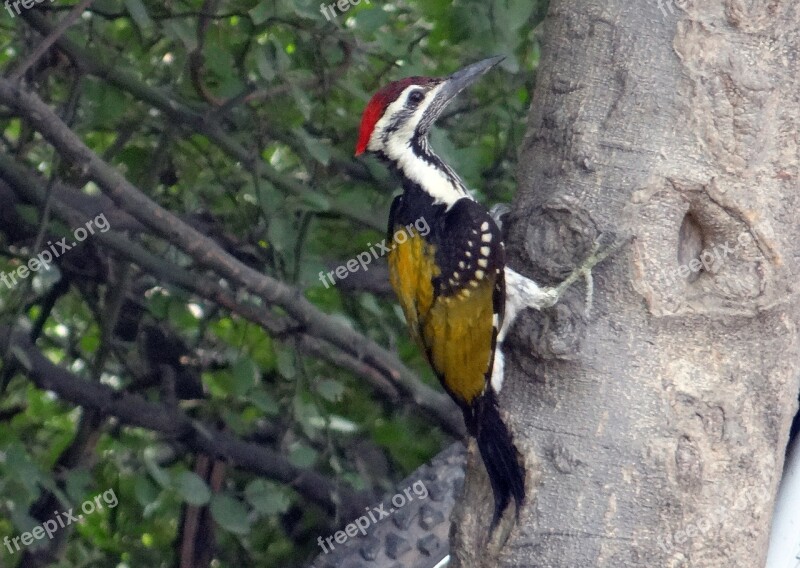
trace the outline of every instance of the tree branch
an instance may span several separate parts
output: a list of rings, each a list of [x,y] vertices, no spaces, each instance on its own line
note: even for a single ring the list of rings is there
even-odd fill
[[[359,514],[367,497],[318,473],[296,467],[281,455],[266,447],[242,441],[234,436],[190,418],[181,411],[152,403],[137,395],[116,391],[105,385],[84,380],[50,362],[31,342],[26,332],[0,324],[0,351],[7,351],[19,364],[38,388],[56,393],[62,400],[115,417],[123,424],[147,429],[181,442],[193,451],[205,453],[215,458],[229,461],[239,468],[259,474],[292,487],[307,499],[331,514],[338,512],[352,516]]]
[[[243,300],[211,278],[186,270],[152,254],[126,236],[113,230],[102,233],[95,233],[95,239],[161,280],[194,293],[261,326],[278,339],[284,340],[291,335],[298,340],[293,343],[302,352],[347,370],[367,380],[378,393],[390,401],[396,401],[401,392],[407,396],[408,392],[403,389],[380,368],[365,361],[360,357],[311,336],[305,326],[299,328],[288,320],[274,315],[267,307],[254,305]],[[0,173],[4,179],[15,187],[26,200],[35,203],[42,203],[45,197],[43,186],[44,182],[36,173],[21,166],[5,155],[0,154]],[[446,431],[457,437],[463,435],[463,425],[456,411],[452,407],[437,405],[436,399],[428,399],[421,407],[438,424]],[[63,184],[55,184],[53,191],[53,211],[60,218],[72,226],[79,226],[86,220],[82,216],[84,208],[79,212],[70,204],[65,204],[62,200],[63,195],[72,195],[72,191],[65,191]],[[425,396],[424,388],[437,393],[422,383],[417,384],[422,389],[419,396]],[[124,213],[112,208],[122,220]],[[88,210],[94,213],[96,205]]]
[[[303,185],[283,175],[262,160],[258,153],[249,151],[225,131],[211,116],[209,110],[204,107],[193,108],[172,98],[161,90],[145,84],[137,77],[119,67],[103,63],[103,61],[113,61],[113,57],[105,57],[94,53],[90,54],[66,37],[59,37],[56,44],[84,70],[163,112],[173,122],[189,127],[207,137],[232,159],[243,164],[246,168],[259,177],[263,177],[276,186],[290,193],[301,197],[308,194],[311,190]],[[54,26],[41,14],[34,10],[27,10],[21,15],[35,30],[44,35],[52,33]],[[335,212],[364,226],[383,232],[386,228],[377,223],[373,217],[340,208]]]
[[[460,422],[453,403],[447,396],[425,385],[393,354],[362,335],[319,310],[302,296],[302,292],[282,282],[263,274],[235,259],[217,244],[150,199],[85,145],[75,133],[35,94],[24,91],[7,79],[0,79],[0,101],[24,115],[36,130],[57,149],[62,156],[87,173],[114,202],[147,227],[182,250],[197,262],[245,289],[269,304],[280,306],[310,335],[322,339],[377,368],[404,393],[411,397],[416,403],[441,417],[441,423],[452,425],[451,431],[460,431]]]
[[[8,78],[13,81],[19,81],[30,67],[34,65],[51,46],[55,42],[64,34],[69,27],[73,25],[80,16],[82,12],[92,4],[93,0],[82,0],[78,4],[71,8],[69,13],[49,32],[43,40],[29,56],[14,71]]]

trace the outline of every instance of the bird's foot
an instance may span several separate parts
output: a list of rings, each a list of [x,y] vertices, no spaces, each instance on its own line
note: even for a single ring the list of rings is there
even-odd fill
[[[506,298],[505,316],[502,327],[498,335],[498,345],[503,341],[518,314],[528,308],[539,310],[551,307],[558,303],[568,288],[578,280],[582,278],[586,281],[587,288],[586,295],[586,315],[590,314],[593,300],[593,290],[592,269],[624,244],[627,239],[618,240],[608,245],[609,237],[602,233],[595,243],[589,256],[577,267],[559,285],[552,287],[541,287],[535,281],[520,274],[507,266],[505,270]]]
[[[580,266],[576,267],[568,276],[568,277],[555,287],[544,289],[551,303],[543,307],[551,307],[559,301],[569,287],[578,280],[583,278],[586,284],[585,311],[587,315],[591,312],[593,301],[593,284],[592,269],[617,250],[625,243],[625,239],[619,239],[608,245],[609,240],[607,234],[601,234],[595,242],[590,253]]]

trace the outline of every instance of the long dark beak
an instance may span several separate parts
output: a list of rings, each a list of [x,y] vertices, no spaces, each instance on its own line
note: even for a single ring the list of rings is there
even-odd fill
[[[496,56],[478,62],[465,67],[446,78],[444,86],[437,97],[442,107],[446,105],[449,101],[487,72],[503,60],[506,56]]]

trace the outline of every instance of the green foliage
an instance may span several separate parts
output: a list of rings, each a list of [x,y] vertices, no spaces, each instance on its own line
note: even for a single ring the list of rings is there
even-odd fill
[[[362,2],[328,22],[315,1],[261,0],[200,1],[98,0],[65,35],[89,55],[125,74],[136,88],[122,88],[106,78],[90,75],[55,51],[31,71],[39,97],[62,112],[73,97],[72,128],[81,139],[165,209],[197,223],[231,253],[262,272],[298,288],[316,306],[397,353],[425,382],[438,388],[421,354],[409,339],[393,298],[321,284],[319,276],[384,238],[384,226],[395,183],[375,160],[352,158],[361,114],[371,94],[388,81],[412,74],[444,74],[489,55],[505,54],[504,64],[459,99],[432,135],[432,144],[486,203],[509,202],[513,195],[516,152],[521,139],[538,52],[534,31],[546,8],[541,1],[503,0],[496,2],[421,0]],[[95,512],[71,534],[60,566],[173,566],[180,515],[184,507],[208,505],[217,529],[217,554],[222,566],[298,566],[315,551],[316,535],[328,533],[330,518],[291,487],[231,468],[217,490],[194,471],[195,458],[180,442],[149,431],[107,423],[89,461],[63,472],[54,467],[73,440],[82,412],[31,385],[19,372],[0,396],[0,413],[18,407],[24,410],[0,423],[0,537],[17,535],[37,524],[29,507],[48,489],[72,507],[113,487],[120,505]],[[198,363],[207,399],[175,403],[199,422],[269,446],[292,464],[369,491],[383,491],[439,451],[447,438],[410,403],[388,404],[362,378],[298,350],[291,330],[279,335],[173,286],[151,280],[144,295],[144,322],[161,325],[183,340]],[[163,402],[159,388],[138,386],[143,377],[141,341],[110,344],[103,332],[112,286],[75,283],[47,317],[37,346],[53,361],[84,379],[132,390],[152,401]],[[91,186],[16,116],[0,117],[3,140],[23,163],[91,192]],[[11,293],[0,284],[0,324],[21,315],[35,321],[55,274],[42,272]],[[222,125],[228,147],[240,145],[263,162],[260,175],[196,123],[181,123],[147,101],[143,91],[177,101]],[[16,67],[41,39],[22,19],[4,13],[0,19],[0,65],[7,71]],[[387,458],[390,468],[367,480],[350,451],[357,440],[375,445]],[[168,243],[142,235],[135,242],[172,265],[202,272]],[[15,271],[25,259],[25,249],[11,248],[0,230],[0,271]],[[43,211],[25,205],[18,211],[25,223],[37,228]],[[65,17],[67,2],[37,4],[48,17]],[[203,17],[200,9],[215,4],[214,15]],[[53,223],[54,234],[70,231]],[[6,554],[0,566],[17,561]]]

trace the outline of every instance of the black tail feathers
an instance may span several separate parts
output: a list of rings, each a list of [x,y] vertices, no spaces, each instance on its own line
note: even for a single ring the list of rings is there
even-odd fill
[[[492,486],[495,502],[495,509],[490,531],[495,527],[508,505],[512,496],[516,503],[518,513],[525,497],[525,470],[508,429],[500,416],[495,392],[489,387],[482,395],[475,400],[470,410],[465,412],[465,420],[469,433],[476,438],[478,447],[483,460]]]

